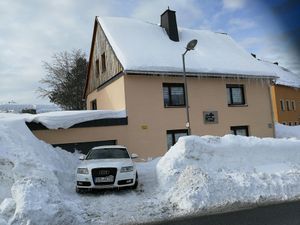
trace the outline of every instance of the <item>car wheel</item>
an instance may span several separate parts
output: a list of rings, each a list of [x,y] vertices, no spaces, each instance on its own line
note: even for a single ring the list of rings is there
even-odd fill
[[[134,185],[133,184],[132,189],[136,189],[138,186],[138,173],[136,173],[136,179]]]

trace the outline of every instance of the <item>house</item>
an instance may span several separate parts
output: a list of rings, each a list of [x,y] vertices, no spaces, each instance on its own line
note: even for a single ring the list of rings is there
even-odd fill
[[[275,122],[281,123],[285,125],[289,125],[292,126],[300,124],[300,76],[293,73],[287,69],[281,66],[277,63],[273,63],[262,61],[265,65],[269,66],[272,71],[279,77],[276,81],[271,87],[271,93],[273,105],[273,109]]]
[[[135,151],[141,151],[143,155],[150,156],[162,154],[180,137],[187,134],[186,121],[184,87],[181,56],[184,52],[186,44],[193,39],[198,39],[198,44],[195,50],[189,52],[186,56],[186,65],[191,133],[197,135],[214,135],[237,134],[270,137],[274,136],[271,102],[269,89],[271,82],[276,76],[265,66],[257,61],[247,52],[237,45],[231,37],[226,34],[202,30],[192,30],[177,27],[175,11],[167,9],[161,16],[161,25],[152,24],[146,22],[128,18],[96,17],[95,22],[89,62],[89,67],[85,92],[85,96],[88,109],[108,109],[115,110],[126,109],[128,120],[127,146]]]
[[[86,85],[84,95],[88,110],[125,110],[126,114],[122,119],[123,123],[115,123],[111,125],[106,122],[96,122],[99,126],[93,127],[92,123],[88,123],[89,127],[80,125],[75,125],[69,129],[49,130],[34,130],[35,135],[49,143],[62,146],[67,138],[69,147],[74,143],[84,145],[85,141],[90,144],[108,141],[127,146],[130,152],[137,153],[142,158],[152,157],[162,155],[182,136],[187,135],[189,125],[192,135],[220,135],[231,134],[264,137],[274,137],[274,129],[270,88],[276,76],[268,67],[255,59],[243,49],[227,34],[201,30],[194,30],[177,27],[176,12],[168,9],[161,16],[161,25],[154,24],[134,19],[115,17],[96,17],[95,19]],[[197,39],[198,43],[194,50],[189,51],[185,56],[185,64],[187,79],[187,91],[184,84],[182,56],[186,49],[187,43],[193,39]],[[186,92],[189,100],[188,110],[190,118],[187,125],[186,102]]]

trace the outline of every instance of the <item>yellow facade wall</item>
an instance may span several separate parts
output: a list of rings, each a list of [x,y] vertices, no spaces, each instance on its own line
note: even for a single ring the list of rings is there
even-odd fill
[[[245,125],[249,126],[249,135],[261,137],[273,137],[274,135],[271,101],[269,90],[269,83],[252,80],[241,80],[205,78],[188,78],[188,91],[189,97],[191,130],[193,135],[223,135],[231,133],[230,126],[236,126]],[[125,82],[126,102],[129,125],[128,145],[134,149],[140,146],[147,155],[160,155],[167,151],[167,138],[166,131],[176,129],[185,129],[186,119],[185,108],[164,108],[162,83],[183,83],[182,77],[144,76],[138,76],[130,75],[125,77]],[[228,107],[227,100],[226,84],[244,84],[245,90],[246,106],[240,107]],[[203,111],[218,111],[219,120],[219,124],[204,124],[203,117]]]
[[[273,85],[271,88],[272,97],[273,105],[274,117],[276,122],[290,124],[288,123],[293,123],[290,125],[295,125],[295,122],[300,123],[300,89],[295,88],[286,86],[278,85]],[[282,111],[280,100],[284,101],[284,108]],[[294,101],[295,105],[295,109],[292,109],[291,104],[292,106],[291,101]],[[290,106],[290,110],[287,109],[287,101],[289,102]]]
[[[125,95],[124,76],[121,76],[113,82],[109,84],[98,90],[97,89],[92,92],[87,96],[86,103],[87,109],[91,109],[91,102],[94,100],[98,101],[97,102],[97,109],[100,110],[121,110],[126,108]]]
[[[113,140],[117,140],[117,144],[126,145],[131,153],[137,153],[142,158],[153,157],[163,155],[167,150],[167,130],[181,129],[185,129],[186,120],[185,107],[177,108],[165,108],[163,97],[163,83],[183,83],[182,77],[153,76],[131,75],[126,75],[119,78],[110,84],[97,91],[92,92],[87,98],[87,102],[97,99],[98,109],[122,109],[126,108],[128,119],[128,125],[117,126],[63,129],[57,130],[47,130],[33,131],[38,138],[52,144],[74,143],[83,142]],[[220,136],[231,133],[230,127],[244,125],[249,126],[249,135],[261,137],[274,137],[271,101],[268,82],[263,82],[254,80],[244,79],[196,78],[188,78],[188,94],[189,98],[191,130],[193,135],[218,135]],[[227,103],[227,97],[226,84],[244,84],[246,105],[238,107],[229,107]],[[203,111],[217,111],[219,119],[218,124],[205,124],[203,120]]]

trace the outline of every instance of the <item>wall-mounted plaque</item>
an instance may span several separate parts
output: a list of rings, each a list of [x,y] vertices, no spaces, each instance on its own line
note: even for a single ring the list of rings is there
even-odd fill
[[[203,114],[203,119],[205,124],[214,124],[218,123],[218,112],[216,111],[204,111]]]

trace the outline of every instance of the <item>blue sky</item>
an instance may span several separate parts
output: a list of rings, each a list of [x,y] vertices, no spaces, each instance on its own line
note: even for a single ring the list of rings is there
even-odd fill
[[[18,103],[48,103],[47,99],[38,98],[36,91],[40,85],[38,81],[46,75],[42,67],[42,61],[51,61],[51,56],[57,52],[81,48],[88,56],[90,49],[93,25],[95,16],[120,16],[136,18],[155,23],[160,23],[160,15],[168,6],[176,11],[178,26],[196,29],[208,29],[213,31],[226,32],[236,40],[242,47],[255,54],[260,58],[279,63],[296,73],[300,75],[300,2],[296,0],[171,0],[84,0],[54,0],[50,1],[42,0],[0,0],[0,102],[5,103],[12,100]]]

